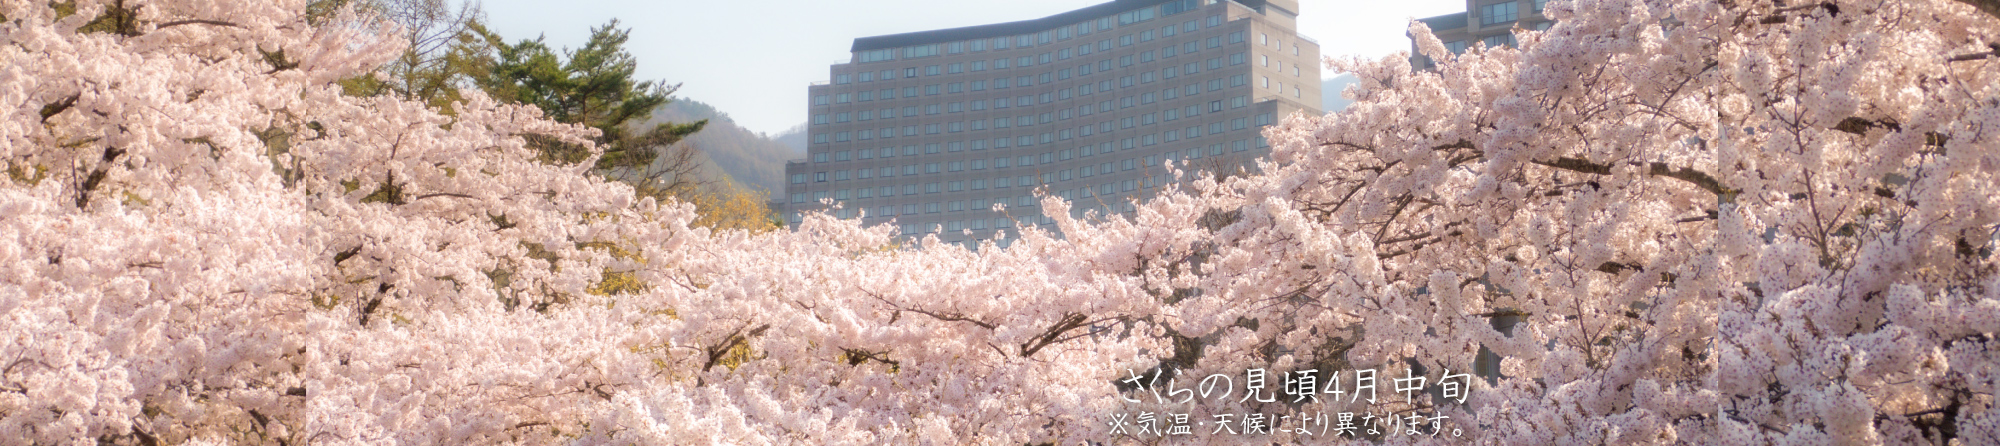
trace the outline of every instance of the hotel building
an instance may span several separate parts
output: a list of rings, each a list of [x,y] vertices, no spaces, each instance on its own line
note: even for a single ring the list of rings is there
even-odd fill
[[[1212,170],[1236,169],[1269,152],[1259,130],[1295,112],[1320,113],[1319,44],[1296,33],[1297,0],[1119,0],[1034,20],[855,39],[849,61],[831,66],[830,81],[809,86],[809,158],[787,163],[783,213],[794,226],[805,212],[825,210],[840,218],[862,218],[865,224],[897,223],[905,235],[935,234],[951,244],[996,240],[1004,246],[1023,225],[1049,225],[1053,220],[1040,211],[1037,189],[1070,200],[1075,214],[1125,212],[1173,179],[1161,166],[1170,161]]]

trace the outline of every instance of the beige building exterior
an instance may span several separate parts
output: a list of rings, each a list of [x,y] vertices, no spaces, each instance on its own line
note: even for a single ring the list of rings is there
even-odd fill
[[[1453,54],[1461,53],[1466,49],[1483,43],[1489,47],[1513,46],[1515,42],[1511,30],[1517,27],[1527,29],[1544,30],[1553,24],[1542,13],[1547,0],[1466,0],[1467,12],[1421,19]],[[1435,65],[1430,58],[1423,56],[1412,41],[1412,65],[1418,69],[1429,69]]]
[[[865,224],[896,224],[908,235],[937,234],[944,242],[971,244],[993,239],[1004,247],[1024,225],[1052,225],[1034,196],[1037,189],[1071,200],[1074,214],[1132,211],[1131,204],[1172,181],[1161,166],[1168,160],[1208,168],[1235,168],[1269,152],[1259,130],[1295,112],[1320,113],[1319,44],[1296,33],[1297,0],[1119,0],[1036,20],[855,39],[850,61],[830,67],[830,81],[809,87],[809,158],[787,163],[787,188],[781,200],[788,223],[796,225],[804,212],[824,210],[839,218],[861,218]]]

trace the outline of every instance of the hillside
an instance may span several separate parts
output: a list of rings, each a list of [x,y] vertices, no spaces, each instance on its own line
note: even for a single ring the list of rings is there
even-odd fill
[[[1341,95],[1341,91],[1350,85],[1354,84],[1359,80],[1352,74],[1343,74],[1333,78],[1323,80],[1322,91],[1323,110],[1330,113],[1343,110],[1354,101],[1345,98]]]
[[[706,119],[710,120],[706,127],[680,143],[691,145],[701,152],[712,166],[718,168],[741,185],[755,189],[764,189],[775,194],[783,192],[783,167],[786,160],[804,157],[803,150],[793,148],[771,136],[753,132],[740,126],[726,114],[705,103],[684,98],[674,98],[672,102],[656,110],[652,118],[653,122],[684,122]]]
[[[807,153],[807,125],[802,123],[773,138],[793,150],[797,157],[804,157]]]

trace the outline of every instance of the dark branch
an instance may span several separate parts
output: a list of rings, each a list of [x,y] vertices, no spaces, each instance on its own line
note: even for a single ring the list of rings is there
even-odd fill
[[[1656,162],[1650,164],[1649,174],[1656,176],[1664,176],[1682,180],[1698,186],[1718,196],[1734,192],[1723,186],[1716,178],[1692,168],[1678,167],[1672,167],[1664,163]]]
[[[80,97],[80,94],[74,94],[65,98],[49,104],[42,108],[40,112],[41,119],[45,122],[56,114],[59,114],[73,107]]]
[[[92,192],[100,186],[108,174],[109,164],[127,152],[123,149],[116,147],[107,147],[103,155],[101,164],[89,174],[82,184],[77,196],[76,203],[79,209],[87,208]]]
[[[463,194],[451,193],[434,193],[432,194],[427,194],[416,197],[416,200],[422,200],[431,198],[446,197],[451,197],[469,199],[477,199],[477,197]]]
[[[1856,135],[1865,135],[1869,129],[1880,128],[1899,132],[1903,130],[1899,122],[1891,118],[1884,118],[1880,120],[1872,120],[1856,117],[1849,117],[1836,124],[1832,129]],[[1941,147],[1950,140],[1948,136],[1937,132],[1925,132],[1925,144],[1934,147]],[[2000,48],[1996,48],[1996,52],[2000,52]]]
[[[748,338],[759,336],[771,327],[768,323],[751,330],[748,334],[743,334],[740,329],[727,337],[716,345],[705,348],[707,359],[703,369],[704,373],[720,363],[726,355],[737,346],[747,346]]]
[[[1087,320],[1085,315],[1077,313],[1069,313],[1052,327],[1021,345],[1021,357],[1029,357],[1042,349],[1061,340],[1063,333],[1085,325]]]
[[[901,308],[899,310],[913,312],[925,315],[941,321],[954,322],[968,322],[989,330],[997,328],[995,324],[990,323],[961,315],[948,313],[942,314],[920,309],[906,308]]]
[[[192,19],[190,20],[182,20],[164,23],[157,26],[156,29],[161,29],[178,26],[196,24],[242,28],[239,24],[224,21],[200,19]]]
[[[1648,167],[1647,174],[1653,176],[1659,176],[1682,180],[1719,196],[1729,195],[1735,191],[1724,186],[1711,175],[1691,168],[1675,167],[1662,162],[1646,163],[1633,162],[1629,165]],[[1551,161],[1533,161],[1535,164],[1574,172],[1598,175],[1611,175],[1611,166],[1607,164],[1600,164],[1577,158],[1564,157]]]

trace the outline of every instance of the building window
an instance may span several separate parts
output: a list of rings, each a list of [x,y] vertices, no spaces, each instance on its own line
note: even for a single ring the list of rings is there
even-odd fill
[[[1507,1],[1507,2],[1481,6],[1481,21],[1482,25],[1491,25],[1510,22],[1518,20],[1517,3],[1513,1]]]
[[[1514,42],[1511,34],[1501,34],[1487,37],[1482,40],[1488,47],[1493,47],[1512,46]]]
[[[940,54],[940,50],[939,45],[933,44],[928,45],[922,45],[903,48],[902,56],[907,59],[910,58],[915,58],[936,56]]]
[[[893,60],[895,51],[894,49],[884,49],[882,50],[863,51],[859,56],[860,63],[866,63]]]

